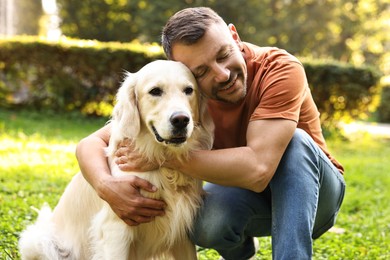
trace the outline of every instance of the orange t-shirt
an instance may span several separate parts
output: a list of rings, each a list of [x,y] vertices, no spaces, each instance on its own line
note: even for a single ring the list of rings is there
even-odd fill
[[[303,66],[298,59],[285,51],[277,48],[269,47],[260,47],[247,43],[243,43],[242,52],[246,62],[248,74],[247,83],[247,94],[244,100],[236,104],[232,104],[210,99],[208,105],[215,124],[215,136],[214,149],[219,149],[243,146],[246,146],[246,135],[247,127],[250,121],[265,119],[285,119],[297,122],[297,127],[306,131],[320,147],[342,174],[344,170],[342,166],[328,151],[325,140],[322,134],[318,110],[313,100],[307,81],[305,72]]]

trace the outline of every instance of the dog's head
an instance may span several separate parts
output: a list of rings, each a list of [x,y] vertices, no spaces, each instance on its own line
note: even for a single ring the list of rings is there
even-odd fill
[[[129,138],[140,142],[144,145],[151,140],[167,147],[178,148],[186,145],[198,128],[202,128],[207,132],[207,136],[212,135],[212,124],[211,119],[208,115],[205,100],[200,94],[194,77],[191,72],[186,66],[179,62],[158,60],[148,64],[136,73],[127,73],[126,78],[118,92],[117,97],[117,103],[114,108],[113,121],[112,138],[116,138],[117,143],[125,138]],[[196,139],[203,138],[198,136]]]

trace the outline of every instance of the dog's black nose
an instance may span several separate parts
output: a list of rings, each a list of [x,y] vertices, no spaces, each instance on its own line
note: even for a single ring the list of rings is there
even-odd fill
[[[171,124],[177,129],[181,129],[185,128],[188,124],[190,120],[190,117],[186,114],[188,113],[180,112],[176,112],[171,115],[170,120]]]

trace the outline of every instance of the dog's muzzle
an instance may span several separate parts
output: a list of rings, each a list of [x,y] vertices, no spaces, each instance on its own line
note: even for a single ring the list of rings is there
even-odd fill
[[[161,142],[165,142],[167,144],[176,144],[178,145],[183,143],[186,142],[187,138],[187,127],[190,122],[190,117],[184,112],[176,112],[171,115],[171,116],[169,120],[172,127],[172,133],[170,138],[168,139],[164,139],[158,132],[156,128],[152,125],[152,129],[157,140],[157,141]]]

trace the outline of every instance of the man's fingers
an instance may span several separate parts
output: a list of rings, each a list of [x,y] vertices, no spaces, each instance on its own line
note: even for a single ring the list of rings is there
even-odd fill
[[[130,160],[129,159],[128,157],[124,156],[119,156],[121,157],[116,157],[115,160],[114,160],[117,165],[121,171],[136,171],[136,165],[134,165],[134,161]]]
[[[165,214],[165,209],[166,205],[163,201],[151,200],[150,201],[148,204],[150,204],[150,207],[144,206],[146,207],[139,208],[136,213],[137,215],[145,217],[149,217],[164,216]],[[132,219],[137,221],[139,220],[137,219]]]
[[[138,215],[147,216],[161,216],[165,214],[166,203],[164,201],[160,200],[143,197],[144,198],[139,199],[138,201],[138,205],[141,206],[137,209],[137,213]]]
[[[152,217],[136,216],[138,217],[133,217],[133,219],[130,218],[124,219],[123,220],[127,225],[132,226],[137,226],[144,223],[148,223],[154,220],[155,218],[156,217]]]
[[[148,181],[138,177],[135,178],[134,184],[138,189],[142,189],[149,192],[156,192],[158,190],[156,186],[155,186],[151,183]]]
[[[122,219],[127,225],[132,226],[137,226],[141,223],[138,223],[130,219]]]
[[[151,199],[147,199],[151,201],[145,204],[151,204],[155,203],[156,208],[152,207],[153,208],[145,207],[134,207],[128,210],[124,209],[118,210],[116,213],[121,219],[129,225],[132,226],[138,225],[143,223],[147,223],[152,221],[157,217],[166,215],[165,214],[164,209],[165,203],[159,201],[155,201]]]
[[[125,156],[119,156],[121,157],[116,157],[115,159],[115,163],[119,165],[124,164],[127,162],[127,157]]]
[[[133,143],[131,139],[125,138],[124,140],[120,141],[117,147],[118,148],[124,147],[128,147],[132,146]]]
[[[127,154],[127,150],[130,148],[124,147],[119,147],[115,152],[115,156],[118,157],[119,157],[123,156]]]
[[[125,139],[125,140],[120,142],[118,145],[117,150],[115,152],[115,156],[119,157],[121,156],[125,156],[130,152],[128,151],[132,151],[134,147],[132,141],[129,139]]]
[[[162,200],[149,198],[142,195],[148,192],[152,193],[158,190],[153,184],[146,180],[131,174],[115,177],[117,178],[111,178],[112,182],[109,183],[108,187],[112,188],[112,194],[117,195],[112,197],[108,197],[107,203],[108,202],[113,210],[124,222],[130,226],[136,226],[143,223],[147,223],[154,220],[155,217],[166,215],[165,214],[166,203]]]

